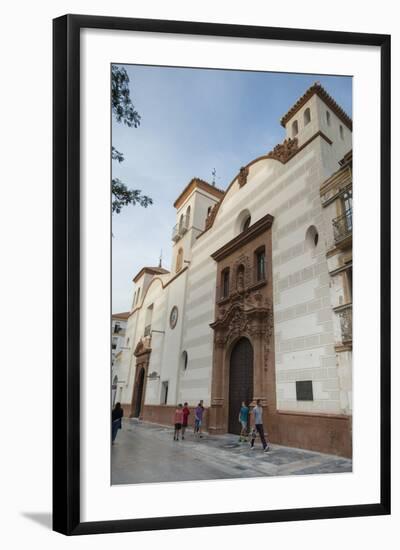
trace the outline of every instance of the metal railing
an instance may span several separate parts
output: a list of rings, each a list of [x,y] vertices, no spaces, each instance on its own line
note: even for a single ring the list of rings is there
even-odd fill
[[[352,208],[346,210],[344,214],[332,220],[333,227],[334,233],[334,239],[336,244],[340,242],[350,235],[352,234]]]
[[[350,304],[345,308],[338,312],[339,317],[340,321],[342,340],[343,343],[350,342],[352,341],[352,305]]]
[[[177,241],[188,231],[189,227],[189,217],[188,215],[184,215],[181,221],[173,227],[172,234],[172,240],[176,242]]]

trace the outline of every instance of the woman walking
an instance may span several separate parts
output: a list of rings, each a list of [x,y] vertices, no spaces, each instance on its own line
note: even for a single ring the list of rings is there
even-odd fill
[[[174,441],[179,441],[179,433],[182,427],[183,419],[183,415],[182,404],[178,404],[178,406],[176,410],[175,409],[174,422],[175,426],[174,433]]]
[[[184,440],[184,436],[188,423],[188,418],[190,414],[190,410],[188,407],[188,403],[186,402],[184,403],[183,412],[182,433],[182,440]]]
[[[242,405],[239,414],[239,420],[241,427],[239,442],[246,441],[247,441],[248,427],[249,409],[247,406],[245,401],[242,401]]]

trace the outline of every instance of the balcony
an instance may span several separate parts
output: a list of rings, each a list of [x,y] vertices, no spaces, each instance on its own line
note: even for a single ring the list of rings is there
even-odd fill
[[[182,238],[189,228],[189,217],[190,216],[186,215],[181,218],[180,222],[173,227],[172,236],[172,240],[175,242]]]
[[[352,230],[352,208],[346,210],[344,214],[332,220],[334,235],[335,244],[340,247],[344,247],[351,244]]]
[[[337,311],[338,317],[339,315],[340,322],[342,341],[343,344],[348,344],[352,342],[352,304],[345,305],[340,311]]]

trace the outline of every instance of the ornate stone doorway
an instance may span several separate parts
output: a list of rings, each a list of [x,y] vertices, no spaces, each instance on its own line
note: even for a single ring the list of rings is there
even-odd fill
[[[134,414],[133,416],[137,418],[140,417],[141,411],[144,385],[145,369],[141,367],[136,384],[136,398]]]
[[[240,425],[238,419],[242,401],[244,401],[248,404],[252,401],[253,395],[253,349],[250,341],[246,338],[240,338],[235,345],[231,353],[230,362],[229,385],[229,406],[228,429],[229,433],[240,434]]]
[[[143,409],[145,400],[146,384],[147,375],[151,352],[151,337],[145,337],[140,339],[135,349],[134,354],[136,358],[136,363],[135,382],[133,388],[130,416],[141,418],[143,414]]]

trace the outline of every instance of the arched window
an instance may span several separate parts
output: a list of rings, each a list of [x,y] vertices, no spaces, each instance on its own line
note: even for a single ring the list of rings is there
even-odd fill
[[[326,111],[326,121],[328,126],[330,126],[330,115],[329,111]]]
[[[255,268],[256,282],[265,281],[266,277],[265,254],[265,247],[262,247],[255,251]]]
[[[230,272],[229,268],[225,268],[221,273],[221,299],[225,298],[229,296],[229,276]]]
[[[341,124],[339,127],[340,138],[343,140],[344,138],[343,126]]]
[[[187,351],[183,351],[182,354],[182,370],[185,371],[187,370],[188,362],[188,355]]]
[[[307,229],[305,238],[306,240],[306,245],[307,249],[311,250],[315,248],[318,244],[319,237],[317,229],[313,224],[312,226],[311,226]]]
[[[186,228],[189,228],[190,219],[191,209],[190,204],[187,208],[186,213],[186,217],[185,224]]]
[[[299,121],[295,120],[292,125],[292,137],[295,137],[298,133],[298,122]]]
[[[304,125],[308,125],[306,124],[310,123],[311,119],[310,109],[308,107],[304,112]]]
[[[244,232],[245,231],[248,229],[251,223],[251,215],[247,216],[243,223],[242,231]]]
[[[183,224],[184,218],[183,214],[181,214],[179,224],[179,232],[180,234],[183,227]]]
[[[182,269],[183,261],[183,249],[181,248],[180,247],[177,254],[176,263],[176,273],[177,273]]]

